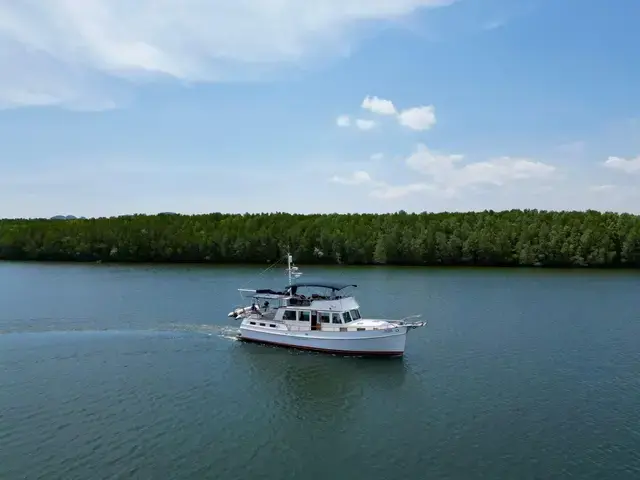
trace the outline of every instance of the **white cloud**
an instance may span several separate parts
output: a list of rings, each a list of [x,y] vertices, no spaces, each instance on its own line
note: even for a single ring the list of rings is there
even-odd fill
[[[491,160],[470,164],[460,169],[457,173],[457,180],[459,185],[467,185],[483,183],[501,186],[512,181],[547,177],[553,173],[556,169],[554,166],[537,161],[524,158],[502,157]]]
[[[337,126],[342,127],[348,127],[352,124],[348,115],[342,115],[338,117],[337,116],[336,122]]]
[[[378,198],[387,199],[394,199],[401,198],[414,193],[433,190],[435,186],[423,183],[412,183],[414,184],[402,185],[384,185],[372,191],[371,195]]]
[[[422,144],[418,144],[415,152],[408,157],[405,162],[410,169],[425,174],[440,178],[448,174],[454,170],[454,164],[464,158],[463,155],[455,154],[454,155],[437,153],[432,151]]]
[[[394,116],[400,125],[405,126],[414,130],[427,130],[433,127],[436,123],[435,107],[433,105],[412,107],[399,112],[391,101],[386,99],[382,99],[376,96],[366,96],[362,102],[361,107],[379,115]]]
[[[596,185],[589,187],[589,190],[593,192],[608,192],[614,190],[616,187],[614,185],[608,184],[604,184],[600,185]]]
[[[382,115],[396,115],[397,113],[395,107],[391,101],[379,98],[376,96],[372,97],[366,96],[361,105],[362,108],[369,110],[374,113]]]
[[[501,157],[481,162],[471,163],[457,168],[457,164],[465,157],[461,155],[450,155],[433,152],[421,144],[406,160],[407,165],[411,169],[432,177],[434,182],[453,188],[457,188],[479,184],[489,184],[501,186],[513,181],[537,178],[545,178],[554,173],[556,168],[551,165],[525,158]]]
[[[425,183],[416,183],[408,185],[391,185],[383,181],[374,180],[369,173],[363,170],[359,170],[346,177],[340,176],[335,176],[331,178],[332,182],[350,186],[368,186],[372,188],[369,194],[373,197],[384,199],[395,199],[403,197],[413,193],[431,190],[435,187]]]
[[[506,25],[506,21],[502,19],[497,19],[485,23],[481,26],[483,30],[489,30],[487,31],[498,29]]]
[[[350,177],[333,177],[331,181],[347,185],[362,185],[371,187],[370,195],[377,198],[394,199],[421,192],[429,192],[444,198],[452,198],[466,191],[482,191],[477,188],[483,186],[505,187],[511,183],[526,180],[544,180],[549,178],[557,171],[555,166],[525,158],[501,157],[479,162],[461,164],[465,156],[458,154],[447,154],[433,151],[420,143],[414,152],[404,160],[410,172],[416,172],[427,177],[424,181],[416,181],[403,185],[396,185],[383,181],[374,180],[368,172],[362,170],[354,172]],[[551,185],[532,184],[539,193],[551,190]]]
[[[430,105],[426,106],[415,107],[404,110],[398,114],[398,120],[400,124],[415,130],[427,130],[434,126],[436,122],[435,110],[434,106]]]
[[[640,156],[631,159],[627,159],[611,156],[604,162],[604,166],[612,169],[627,173],[640,173]]]
[[[54,105],[109,106],[112,99],[95,85],[101,77],[143,81],[159,76],[188,81],[215,81],[242,78],[258,78],[280,64],[298,64],[322,57],[345,54],[356,39],[359,24],[392,20],[407,16],[420,9],[447,6],[456,0],[320,0],[313,2],[298,0],[238,0],[234,1],[194,0],[139,0],[134,2],[119,0],[24,0],[0,2],[0,63],[3,67],[0,89],[0,105]]]
[[[378,184],[371,177],[369,173],[365,171],[360,170],[352,173],[349,177],[335,176],[331,178],[332,182],[339,183],[345,185],[353,185],[374,184]]]
[[[359,119],[357,119],[356,122],[357,127],[362,130],[368,130],[372,129],[375,125],[375,122],[371,120]]]
[[[356,119],[353,125],[355,125],[358,129],[363,130],[369,130],[375,127],[376,122],[372,120],[362,119]],[[336,126],[345,128],[352,126],[352,121],[348,115],[342,115],[336,118]]]
[[[373,154],[370,157],[371,160],[376,161],[382,160],[384,158],[384,154],[380,152]]]

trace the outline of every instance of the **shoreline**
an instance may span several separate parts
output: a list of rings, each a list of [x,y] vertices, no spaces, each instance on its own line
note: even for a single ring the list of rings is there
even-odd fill
[[[305,269],[311,268],[338,269],[378,269],[382,270],[401,269],[454,269],[469,270],[474,269],[527,270],[561,270],[582,271],[586,270],[617,271],[640,271],[640,266],[624,264],[616,265],[585,265],[565,264],[543,265],[511,264],[512,265],[497,264],[493,265],[483,264],[412,264],[404,263],[370,264],[302,263],[295,263],[299,267]],[[178,261],[172,261],[160,260],[156,261],[136,260],[124,261],[80,260],[64,259],[60,260],[42,259],[12,259],[0,258],[0,264],[7,263],[52,265],[134,266],[146,267],[153,266],[183,266],[209,268],[224,268],[263,269],[268,267],[273,263],[243,262]]]

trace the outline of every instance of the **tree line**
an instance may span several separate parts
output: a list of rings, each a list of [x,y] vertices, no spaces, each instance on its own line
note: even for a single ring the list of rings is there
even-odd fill
[[[459,213],[428,213],[410,214],[402,211],[391,214],[230,214],[214,213],[202,215],[160,214],[80,219],[0,219],[0,260],[76,261],[87,262],[161,262],[260,263],[273,262],[283,257],[289,247],[297,264],[333,264],[446,265],[640,268],[640,216],[592,211],[579,212],[522,210]]]

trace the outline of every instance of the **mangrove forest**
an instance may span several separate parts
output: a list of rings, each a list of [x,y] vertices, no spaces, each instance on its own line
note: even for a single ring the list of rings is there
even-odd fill
[[[578,212],[561,212],[530,210],[457,213],[330,214],[231,214],[215,213],[200,215],[165,214],[151,215],[132,215],[104,218],[10,219],[0,220],[0,260],[108,262],[188,262],[222,264],[234,263],[263,264],[278,260],[290,249],[298,264],[329,264],[362,265],[371,264],[445,266],[508,266],[640,268],[640,216],[592,211]]]

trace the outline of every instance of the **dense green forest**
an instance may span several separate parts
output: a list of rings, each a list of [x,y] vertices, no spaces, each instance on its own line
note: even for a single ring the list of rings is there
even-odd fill
[[[273,262],[284,256],[288,245],[298,264],[362,264],[435,265],[627,267],[640,268],[640,217],[635,215],[595,212],[554,212],[531,210],[513,210],[500,212],[455,213],[335,214],[318,215],[276,214],[234,214],[180,215],[176,214],[138,215],[90,219],[36,219],[0,220],[0,259],[68,261],[257,263]]]

